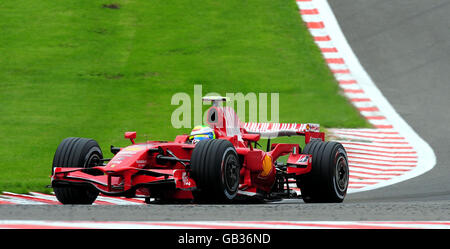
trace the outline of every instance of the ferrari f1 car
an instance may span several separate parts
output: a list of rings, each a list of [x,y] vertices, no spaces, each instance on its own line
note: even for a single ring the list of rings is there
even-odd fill
[[[325,137],[318,124],[242,123],[232,108],[220,105],[225,98],[218,98],[203,98],[214,103],[207,111],[207,124],[214,132],[214,139],[206,139],[195,143],[186,135],[178,135],[174,141],[147,141],[143,143],[135,143],[136,132],[125,132],[125,138],[130,139],[132,144],[123,148],[111,146],[112,158],[105,159],[97,142],[91,139],[70,137],[63,140],[59,145],[55,153],[52,166],[51,185],[58,200],[64,204],[92,204],[100,193],[108,196],[143,197],[148,203],[150,199],[165,200],[186,200],[201,203],[227,203],[244,198],[258,198],[266,200],[286,198],[301,198],[306,202],[342,202],[346,195],[349,179],[349,171],[347,155],[343,146],[339,142],[325,141]],[[299,144],[277,143],[270,143],[270,139],[281,136],[305,136],[305,145],[303,150]],[[267,138],[267,149],[262,151],[258,142],[262,138]],[[300,191],[292,190],[295,183]]]

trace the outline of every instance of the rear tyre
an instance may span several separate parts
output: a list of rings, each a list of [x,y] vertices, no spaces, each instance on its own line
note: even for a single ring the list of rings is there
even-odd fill
[[[226,140],[218,139],[213,140],[203,140],[196,144],[191,157],[191,176],[197,184],[197,190],[193,191],[194,200],[197,202],[227,203],[233,201],[237,195],[240,175],[240,164],[238,155],[232,143]]]
[[[345,149],[340,143],[334,142],[325,142],[318,140],[313,140],[304,147],[303,154],[312,154],[312,170],[308,173],[297,178],[297,185],[300,189],[303,200],[308,203],[320,202],[321,203],[339,203],[343,201],[346,195],[349,181],[349,171],[347,155]]]
[[[97,166],[103,157],[102,152],[97,142],[93,139],[70,137],[63,140],[59,145],[55,153],[53,161],[52,170],[57,167],[91,168],[89,167]],[[82,186],[73,186],[61,187],[53,187],[56,198],[63,204],[92,204],[96,199],[99,193],[99,192],[92,187]]]

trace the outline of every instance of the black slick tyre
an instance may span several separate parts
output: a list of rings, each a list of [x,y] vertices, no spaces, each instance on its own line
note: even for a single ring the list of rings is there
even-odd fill
[[[102,152],[96,140],[84,138],[70,137],[63,140],[59,145],[55,153],[52,166],[52,172],[55,167],[89,168],[98,165],[101,158],[103,158]],[[68,185],[70,186],[54,186],[53,188],[57,199],[63,204],[92,204],[96,199],[99,193],[99,192],[92,187],[84,186]]]
[[[310,172],[304,175],[297,177],[297,185],[300,189],[303,200],[308,203],[338,203],[343,202],[347,192],[349,177],[349,171],[347,155],[343,145],[337,142],[325,142],[318,140],[313,140],[304,147],[303,154],[312,154],[312,168]]]
[[[197,190],[193,191],[194,201],[199,202],[226,203],[233,201],[237,195],[239,185],[240,167],[239,157],[232,143],[226,140],[218,139],[212,140],[203,140],[196,144],[191,157],[191,176],[197,184]]]

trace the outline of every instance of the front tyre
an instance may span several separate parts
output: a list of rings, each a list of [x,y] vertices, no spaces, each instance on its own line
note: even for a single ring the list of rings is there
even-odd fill
[[[346,195],[349,181],[349,171],[347,154],[342,144],[335,142],[331,142],[315,141],[313,140],[304,147],[303,154],[312,154],[312,168],[310,172],[297,178],[297,185],[300,189],[303,200],[308,203],[314,202],[329,203],[342,203]]]
[[[84,138],[70,137],[63,140],[59,145],[55,153],[53,161],[52,170],[56,167],[90,168],[98,165],[100,161],[103,157],[102,152],[96,140]],[[99,193],[97,190],[84,186],[66,186],[62,187],[58,186],[59,187],[53,187],[56,198],[63,204],[92,204],[96,199]]]
[[[238,191],[240,175],[240,164],[238,155],[232,143],[227,140],[216,139],[214,140],[203,140],[196,144],[191,157],[191,176],[197,184],[198,190],[193,191],[195,201],[200,202],[213,202],[228,203],[235,199]]]

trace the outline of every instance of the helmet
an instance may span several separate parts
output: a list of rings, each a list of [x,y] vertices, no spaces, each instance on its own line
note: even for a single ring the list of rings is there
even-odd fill
[[[194,144],[202,140],[209,139],[215,139],[215,135],[214,130],[209,127],[209,126],[200,125],[194,127],[190,134],[189,139]]]

